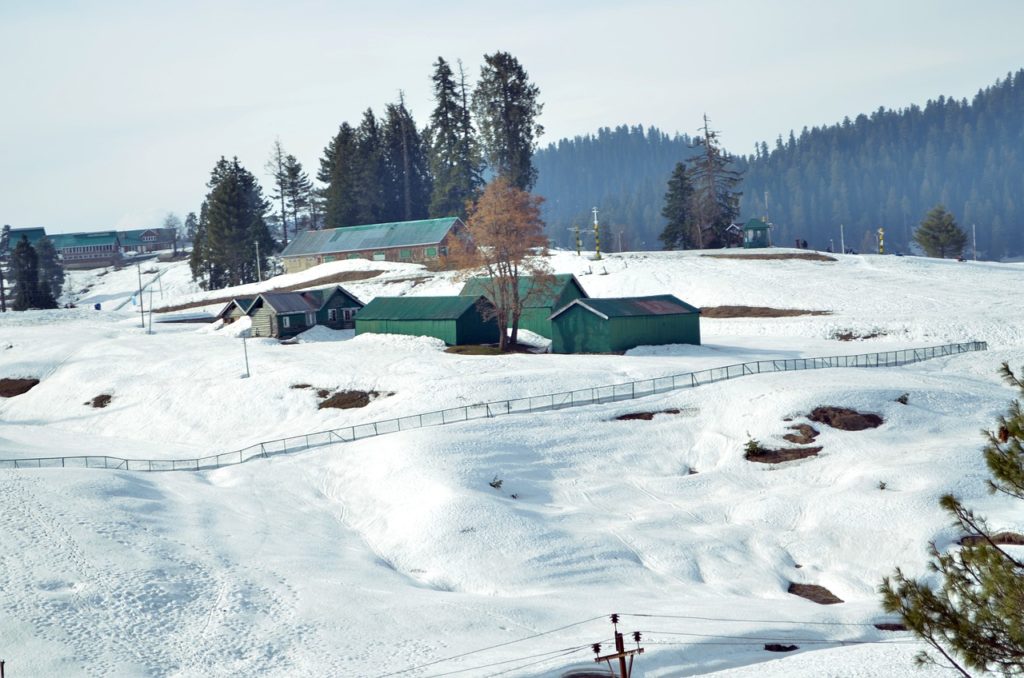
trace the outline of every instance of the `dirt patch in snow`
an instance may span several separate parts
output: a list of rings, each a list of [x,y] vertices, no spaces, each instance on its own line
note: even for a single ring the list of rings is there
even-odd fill
[[[798,309],[783,309],[768,307],[723,305],[725,306],[701,307],[701,316],[711,318],[748,318],[752,317],[775,318],[811,315],[816,316],[831,315],[830,311]]]
[[[875,628],[882,631],[893,632],[908,631],[907,627],[901,623],[881,622],[873,624]]]
[[[38,379],[32,378],[0,378],[0,397],[8,398],[17,396],[27,392],[40,383]]]
[[[1017,533],[1008,531],[1004,531],[990,535],[991,541],[997,545],[1012,545],[1019,546],[1024,545],[1024,535]],[[969,546],[988,543],[982,535],[969,535],[964,537],[960,541],[961,545],[971,545]]]
[[[372,401],[378,398],[393,395],[392,393],[382,393],[374,391],[347,390],[343,391],[338,391],[328,396],[326,391],[321,389],[317,395],[325,399],[319,404],[318,408],[323,409],[327,408],[344,409],[361,408],[366,406]]]
[[[812,253],[785,253],[763,254],[708,254],[700,255],[713,258],[734,259],[765,260],[796,260],[819,261],[825,261],[834,262],[838,260],[833,257],[818,253]]]
[[[640,420],[649,421],[653,419],[656,414],[666,414],[677,415],[682,413],[682,410],[678,408],[670,408],[665,410],[650,412],[643,412],[627,413],[616,417],[616,420],[624,421],[629,420]]]
[[[332,284],[337,284],[367,279],[381,275],[385,271],[375,270],[366,271],[346,271],[299,283],[263,290],[263,292],[281,292],[294,291]],[[235,298],[235,295],[221,297],[209,298],[198,301],[155,308],[154,312],[163,313],[191,309],[216,304],[225,304]],[[242,296],[256,296],[254,293]]]
[[[848,431],[858,431],[878,427],[884,423],[881,416],[871,413],[861,413],[853,409],[827,406],[822,406],[814,409],[807,417],[812,421],[821,423],[837,429]]]
[[[837,604],[845,602],[821,585],[790,583],[787,591],[791,594],[799,596],[816,603],[824,605],[828,605]]]
[[[833,339],[841,341],[848,341],[872,339],[881,337],[887,335],[887,332],[878,330],[862,334],[851,330],[845,331],[837,331],[832,334]]]
[[[743,457],[749,461],[760,463],[773,464],[802,459],[818,455],[823,448],[819,446],[815,447],[773,449],[760,448],[755,452],[746,452]]]
[[[90,405],[94,408],[104,408],[108,406],[112,400],[112,394],[101,394],[96,396],[90,401],[86,401],[85,405]]]
[[[788,428],[797,432],[784,435],[783,439],[789,442],[800,445],[807,445],[813,442],[819,434],[818,430],[807,424],[802,423],[789,426]]]
[[[799,646],[795,645],[789,645],[773,643],[769,643],[764,645],[764,650],[772,652],[790,652],[799,649]]]

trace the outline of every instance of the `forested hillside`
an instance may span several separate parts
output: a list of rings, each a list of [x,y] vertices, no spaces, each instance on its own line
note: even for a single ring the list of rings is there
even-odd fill
[[[739,159],[737,166],[745,171],[741,205],[743,218],[764,215],[766,190],[768,216],[775,225],[774,242],[788,244],[801,237],[817,248],[839,247],[839,224],[845,225],[846,247],[860,250],[873,245],[873,232],[884,226],[888,249],[907,251],[912,232],[928,210],[940,203],[945,204],[967,232],[976,224],[979,255],[992,259],[1024,254],[1024,73],[1024,69],[980,91],[971,101],[944,98],[898,110],[881,110],[833,125],[778,137],[774,148],[763,142],[754,156]],[[545,214],[553,241],[566,245],[567,229],[595,203],[616,226],[621,225],[632,249],[658,249],[657,234],[665,223],[660,214],[667,181],[674,163],[689,157],[688,138],[670,136],[658,130],[622,127],[552,145],[535,154],[540,176],[536,190],[549,200]]]

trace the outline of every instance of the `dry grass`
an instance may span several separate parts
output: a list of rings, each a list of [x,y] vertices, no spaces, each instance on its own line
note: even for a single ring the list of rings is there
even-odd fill
[[[770,464],[775,464],[817,456],[823,448],[819,446],[815,447],[771,449],[761,448],[756,452],[745,452],[744,458],[752,462]]]
[[[830,256],[818,253],[812,253],[787,253],[765,254],[705,254],[700,256],[715,258],[732,259],[767,260],[796,260],[819,261],[828,261],[833,262],[838,260]]]
[[[683,412],[678,408],[670,408],[664,410],[652,412],[641,412],[629,413],[618,416],[616,420],[624,421],[629,420],[640,420],[649,421],[653,419],[656,414],[664,414],[677,415]]]
[[[8,398],[17,396],[25,393],[30,390],[39,383],[39,380],[34,378],[0,378],[0,397]]]
[[[811,315],[816,316],[831,315],[830,311],[795,309],[782,309],[767,307],[723,305],[725,306],[701,307],[701,316],[712,318],[745,318],[756,317],[773,318]]]
[[[848,341],[872,339],[887,335],[887,333],[883,331],[876,331],[864,334],[859,334],[853,331],[838,331],[832,334],[832,338],[841,341]]]
[[[791,583],[788,588],[788,592],[819,604],[826,605],[837,604],[846,602],[836,596],[826,588],[819,585]]]
[[[296,284],[272,288],[265,292],[282,292],[295,291],[332,284],[338,284],[372,278],[381,274],[385,271],[372,270],[374,271],[352,271],[339,273]],[[160,313],[173,312],[217,304],[225,304],[235,298],[235,295],[212,298],[199,301],[155,308],[153,312]]]
[[[868,413],[861,413],[852,409],[836,407],[821,406],[814,409],[808,416],[811,421],[822,423],[837,429],[848,431],[857,431],[879,427],[884,421],[879,415]]]
[[[445,352],[460,355],[471,355],[490,356],[503,355],[496,345],[456,345],[445,348]]]

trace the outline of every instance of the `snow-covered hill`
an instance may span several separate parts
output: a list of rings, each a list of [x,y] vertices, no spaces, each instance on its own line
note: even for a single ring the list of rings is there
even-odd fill
[[[1024,364],[1024,316],[1019,312],[1024,266],[947,262],[913,258],[838,256],[835,262],[714,259],[694,253],[626,253],[595,262],[562,251],[551,258],[557,272],[575,272],[592,296],[672,293],[697,306],[744,305],[830,311],[831,315],[703,320],[704,346],[638,349],[625,356],[452,356],[436,340],[318,331],[296,345],[250,339],[248,380],[238,334],[210,326],[156,324],[147,335],[129,301],[139,273],[129,269],[91,278],[80,309],[0,315],[0,377],[39,377],[33,391],[0,402],[0,458],[85,454],[154,458],[195,457],[266,439],[470,403],[646,378],[756,359],[859,353],[975,339],[988,341],[992,350],[895,369],[834,370],[756,376],[632,402],[413,431],[204,473],[144,474],[78,470],[0,471],[0,635],[11,675],[232,675],[254,673],[382,675],[619,611],[626,631],[644,631],[637,676],[749,675],[915,676],[912,638],[878,631],[877,583],[897,565],[923,574],[928,540],[947,545],[954,536],[936,505],[938,495],[953,490],[990,515],[994,526],[1020,526],[1020,516],[984,492],[980,434],[1014,395],[996,378],[998,363]],[[610,623],[595,619],[549,634],[401,674],[422,677],[495,664],[456,675],[557,675],[566,667],[591,665],[589,643],[609,641]],[[820,456],[774,466],[752,464],[741,457],[748,436],[774,446],[818,404],[878,412],[886,422],[875,430],[848,432],[819,425]],[[345,284],[364,301],[382,294],[447,294],[459,289],[455,276],[392,263],[374,278]],[[358,410],[318,410],[315,392],[296,385],[392,393]],[[166,305],[223,296],[191,288],[185,263],[160,264]],[[789,582],[824,585],[846,603],[824,607],[786,593]],[[336,262],[304,274],[308,280],[354,269],[367,262]],[[790,656],[764,652],[764,643],[788,638],[801,649]],[[621,413],[683,409],[648,420],[617,421]],[[105,409],[84,404],[101,393],[113,396]],[[864,341],[837,341],[845,333],[880,336]],[[872,643],[836,648],[840,640]]]

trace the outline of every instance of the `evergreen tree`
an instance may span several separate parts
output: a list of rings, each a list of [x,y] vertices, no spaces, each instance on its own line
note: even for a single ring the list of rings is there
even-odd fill
[[[186,217],[184,223],[184,239],[190,242],[194,242],[198,226],[198,221],[195,212],[189,212]]]
[[[357,132],[346,122],[340,126],[338,133],[325,148],[317,178],[326,185],[322,192],[323,198],[323,226],[327,229],[360,224],[360,209],[357,194],[360,181],[360,168]]]
[[[693,239],[694,227],[691,211],[691,204],[694,192],[685,163],[678,163],[668,183],[668,189],[665,195],[662,216],[669,221],[659,237],[666,250],[685,249],[693,247],[694,243]]]
[[[386,221],[385,215],[392,214],[396,211],[392,200],[389,204],[387,192],[389,182],[384,161],[383,144],[380,126],[371,108],[364,112],[363,118],[356,132],[355,148],[356,170],[354,186],[356,213],[355,221],[343,225],[380,223]]]
[[[289,154],[285,159],[284,167],[285,175],[285,187],[284,192],[286,204],[291,213],[293,229],[297,234],[299,226],[299,212],[309,208],[309,202],[312,189],[312,183],[300,163],[294,156]]]
[[[939,205],[930,210],[914,234],[914,241],[921,246],[927,255],[933,257],[960,256],[967,242],[967,236],[957,225],[953,215],[947,211],[943,205]]]
[[[431,217],[457,216],[465,218],[467,204],[474,199],[483,182],[480,173],[480,162],[468,105],[466,83],[460,67],[460,85],[456,86],[450,66],[442,57],[438,57],[433,75],[435,108],[432,113],[429,130],[429,162],[433,185],[429,211]]]
[[[532,156],[537,147],[536,138],[543,134],[543,128],[535,119],[541,114],[543,106],[537,99],[540,92],[539,88],[529,81],[527,73],[513,56],[505,52],[497,52],[492,55],[484,55],[485,64],[481,69],[481,75],[472,96],[472,105],[488,166],[496,175],[508,178],[513,185],[527,192],[536,184],[538,173],[532,162]]]
[[[0,231],[0,312],[6,312],[7,308],[7,302],[6,279],[10,255],[10,236],[11,226],[5,224]]]
[[[241,166],[236,157],[229,164],[223,157],[215,167],[211,179],[211,188],[201,208],[200,224],[202,248],[193,271],[197,268],[205,275],[208,290],[257,281],[259,270],[265,270],[267,257],[272,253],[274,242],[264,219],[268,205],[254,176]]]
[[[287,156],[279,138],[274,141],[270,156],[265,164],[265,168],[272,181],[273,190],[269,199],[279,205],[279,211],[277,215],[277,220],[280,225],[283,245],[285,248],[288,243],[288,228],[286,203],[288,187]]]
[[[710,129],[708,118],[704,115],[703,134],[695,139],[694,148],[699,151],[692,160],[687,174],[693,191],[690,201],[693,229],[693,240],[698,248],[723,247],[727,242],[725,229],[738,218],[740,192],[735,189],[741,180],[741,173],[729,167],[734,159],[721,148],[718,142],[718,132]]]
[[[45,237],[38,241],[35,248],[38,262],[38,278],[40,294],[44,295],[48,294],[50,299],[54,300],[55,305],[61,296],[64,283],[65,274],[56,249],[49,238]]]
[[[41,309],[49,309],[56,308],[56,302],[51,292],[46,286],[40,285],[40,276],[37,252],[29,243],[27,237],[23,236],[11,254],[11,275],[16,287],[12,308],[16,311],[24,311],[32,308]]]
[[[1006,542],[993,533],[984,520],[951,495],[945,495],[939,503],[965,535],[958,548],[943,553],[932,543],[930,568],[942,579],[937,587],[908,578],[898,568],[891,578],[886,578],[880,588],[885,611],[899,614],[908,628],[921,638],[965,676],[969,676],[964,667],[985,671],[997,671],[1006,676],[1024,675],[1024,560],[1015,552],[1002,547]],[[993,478],[988,481],[989,491],[1024,502],[1024,410],[1018,398],[999,421],[997,430],[988,432],[984,458]],[[1003,363],[1001,372],[1004,379],[1024,396],[1024,382]],[[936,663],[934,658],[923,652],[916,658],[920,664]]]
[[[385,179],[383,183],[385,195],[384,200],[385,210],[382,215],[384,221],[404,221],[426,218],[428,211],[431,187],[424,144],[410,113],[400,98],[399,104],[389,104],[386,108],[381,150]]]

